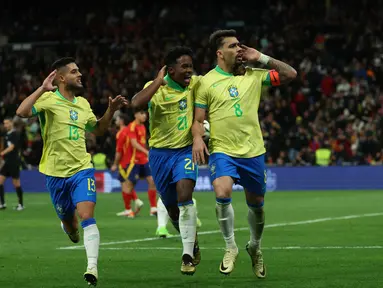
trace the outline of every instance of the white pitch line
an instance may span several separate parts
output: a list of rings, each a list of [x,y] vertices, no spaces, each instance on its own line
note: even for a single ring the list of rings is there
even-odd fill
[[[285,247],[262,247],[262,250],[315,250],[336,249],[383,249],[383,246],[287,246]],[[182,247],[101,247],[100,250],[182,250]],[[201,250],[224,250],[224,248],[214,247],[200,247]]]
[[[378,213],[370,213],[364,214],[343,216],[337,217],[331,217],[308,220],[292,222],[277,223],[273,224],[265,225],[265,228],[273,228],[278,227],[293,226],[309,224],[339,220],[345,220],[358,218],[371,217],[382,216],[383,214],[382,212]],[[134,243],[152,241],[159,240],[162,238],[156,237],[150,237],[148,238],[136,239],[132,239],[126,240],[100,243],[100,246],[106,246],[122,244]],[[81,249],[85,246],[81,245],[79,246],[70,246],[55,248],[61,250],[72,250]],[[198,235],[206,235],[220,233],[222,232],[219,230],[212,230],[208,231],[204,231],[198,232]],[[235,228],[234,231],[241,231],[248,230],[248,227]],[[174,235],[167,238],[179,238],[179,235]]]

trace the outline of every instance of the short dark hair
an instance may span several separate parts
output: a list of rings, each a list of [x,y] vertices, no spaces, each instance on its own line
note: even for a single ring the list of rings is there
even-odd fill
[[[118,116],[124,123],[124,125],[128,125],[130,121],[130,117],[126,114],[123,113]]]
[[[146,112],[146,108],[145,110],[144,107],[137,107],[133,108],[133,115],[137,114],[135,113]]]
[[[232,30],[218,30],[212,33],[209,38],[209,44],[212,54],[213,52],[215,53],[218,49],[222,47],[223,43],[223,39],[227,37],[237,37],[237,35],[236,30],[230,29]]]
[[[64,67],[69,64],[71,63],[75,63],[75,58],[71,57],[65,57],[57,60],[52,64],[52,70],[60,69],[60,68]]]
[[[12,122],[13,122],[13,118],[11,116],[7,116],[3,119],[5,120],[3,121],[8,120]]]
[[[186,55],[191,57],[193,60],[193,52],[191,48],[184,46],[175,46],[168,51],[165,57],[165,65],[168,67],[177,64],[177,59],[178,59],[182,56]]]

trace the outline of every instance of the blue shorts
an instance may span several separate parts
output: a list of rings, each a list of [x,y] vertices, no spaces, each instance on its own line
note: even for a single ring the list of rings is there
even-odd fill
[[[131,163],[133,164],[129,164],[124,170],[120,165],[119,172],[119,178],[120,182],[124,182],[127,180],[131,181],[134,185],[141,178],[145,178],[152,175],[151,169],[149,163],[143,164],[137,164]]]
[[[252,158],[238,158],[229,156],[223,153],[214,153],[210,155],[209,162],[211,183],[217,178],[224,176],[229,176],[233,178],[236,184],[241,185],[249,191],[258,195],[263,196],[266,191],[266,175],[264,155],[257,156]]]
[[[152,148],[149,153],[149,162],[152,169],[153,177],[157,189],[165,206],[175,204],[177,203],[177,198],[176,183],[182,179],[191,179],[196,181],[198,174],[198,166],[192,162],[192,146],[187,146],[187,147],[176,149]]]
[[[77,172],[74,176],[64,178],[60,177],[46,176],[46,185],[50,194],[52,202],[58,216],[62,220],[71,219],[73,216],[76,208],[76,204],[80,202],[89,201],[96,203],[96,184],[94,175],[95,169],[91,168]]]

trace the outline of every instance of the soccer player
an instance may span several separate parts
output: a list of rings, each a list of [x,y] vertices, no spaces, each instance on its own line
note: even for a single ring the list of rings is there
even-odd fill
[[[1,151],[0,156],[4,159],[4,163],[0,171],[0,209],[6,209],[6,206],[4,194],[4,183],[7,177],[11,177],[14,186],[17,194],[18,200],[18,204],[15,208],[15,210],[20,211],[24,209],[23,202],[23,191],[21,187],[20,178],[20,169],[21,161],[19,153],[20,148],[19,133],[14,129],[13,120],[10,118],[6,118],[3,122],[6,133],[3,137],[4,141],[4,146],[5,150]]]
[[[209,163],[211,178],[216,196],[216,213],[218,222],[226,244],[226,251],[219,268],[220,272],[224,274],[229,274],[233,271],[238,252],[234,236],[234,211],[231,203],[232,187],[235,182],[244,187],[248,209],[248,221],[250,229],[250,240],[246,247],[251,259],[253,272],[259,278],[265,278],[266,272],[260,245],[265,220],[263,207],[266,188],[266,172],[264,162],[265,149],[257,113],[261,96],[262,86],[275,86],[288,83],[296,77],[296,71],[288,65],[261,53],[255,49],[240,44],[236,36],[236,30],[219,30],[210,35],[210,45],[216,56],[217,66],[206,74],[201,80],[195,103],[195,116],[192,131],[194,139],[193,146],[193,162],[198,163],[204,162],[204,152],[206,148],[202,138],[203,134],[202,128],[205,117],[205,110],[209,110],[210,134],[209,148],[210,152]],[[244,63],[250,63],[259,62],[272,68],[274,70],[266,70],[245,67]]]
[[[166,54],[165,65],[159,72],[156,78],[145,85],[144,89],[135,95],[131,102],[134,107],[141,107],[148,104],[149,108],[150,137],[149,142],[150,149],[149,162],[152,169],[153,177],[161,198],[168,211],[170,219],[173,225],[181,235],[183,246],[181,269],[182,274],[193,275],[200,260],[200,254],[196,237],[196,209],[193,204],[192,195],[197,177],[198,167],[192,161],[192,145],[193,141],[191,131],[193,116],[194,90],[200,78],[193,75],[193,52],[188,47],[175,47]]]
[[[129,145],[129,138],[126,137],[129,132],[129,128],[128,127],[130,118],[125,114],[121,114],[117,117],[116,124],[120,128],[116,136],[116,151],[114,163],[111,168],[112,171],[119,169],[122,173],[119,174],[119,179],[121,183],[122,189],[122,194],[125,207],[124,211],[117,213],[117,216],[126,216],[129,218],[134,218],[136,214],[138,214],[144,203],[139,199],[135,190],[130,188],[128,182],[124,177],[126,175],[125,168],[129,166],[130,158],[129,160],[130,155],[126,152]],[[131,206],[131,201],[133,200],[135,204],[135,209],[136,210],[132,211]]]
[[[84,90],[81,80],[82,75],[74,59],[69,57],[57,60],[52,66],[53,70],[38,89],[29,96],[21,103],[16,112],[18,116],[23,117],[39,116],[44,146],[39,168],[40,172],[46,175],[46,184],[57,214],[61,220],[63,228],[72,242],[76,243],[80,241],[78,226],[78,220],[75,213],[75,209],[81,220],[81,225],[84,231],[84,242],[87,258],[87,269],[84,275],[84,279],[90,285],[96,286],[98,278],[97,262],[99,250],[100,236],[94,217],[94,212],[96,201],[96,189],[94,171],[90,154],[86,152],[85,131],[91,131],[96,135],[101,135],[106,131],[115,111],[119,110],[123,105],[127,105],[127,101],[120,95],[113,99],[109,97],[109,106],[103,117],[98,121],[86,99],[78,96],[82,94]],[[58,88],[52,84],[57,84]]]
[[[121,147],[125,142],[125,149],[123,153],[124,161],[119,169],[120,177],[120,181],[125,182],[126,184],[126,193],[132,195],[134,187],[140,178],[145,178],[148,183],[148,196],[150,204],[150,215],[155,216],[157,212],[156,195],[156,187],[154,183],[148,159],[148,150],[146,147],[146,129],[144,124],[147,119],[147,113],[141,109],[135,109],[134,114],[135,120],[129,123],[124,134],[119,137],[119,139],[117,151],[121,153]],[[116,171],[116,161],[111,169]],[[140,209],[143,204],[141,200],[137,208]],[[125,215],[126,211],[121,214]],[[139,210],[135,212],[138,213]]]

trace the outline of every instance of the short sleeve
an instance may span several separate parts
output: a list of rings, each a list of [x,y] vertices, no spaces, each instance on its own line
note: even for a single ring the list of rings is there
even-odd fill
[[[97,124],[97,118],[93,112],[92,108],[90,106],[88,102],[89,111],[88,109],[88,116],[87,120],[86,127],[85,126],[86,131],[91,132],[96,128]]]
[[[42,94],[32,107],[32,114],[33,116],[37,116],[38,114],[47,110],[50,104],[50,101],[52,92],[46,92]]]
[[[206,109],[208,108],[208,100],[207,93],[208,95],[208,90],[206,86],[202,81],[200,81],[196,88],[195,101],[195,107]]]
[[[147,88],[152,82],[153,84],[153,81],[150,81],[145,84],[143,89]]]
[[[121,153],[123,152],[123,148],[126,141],[127,135],[125,128],[124,130],[122,130],[117,140],[116,151],[116,152]]]
[[[137,130],[136,132],[137,124],[136,126],[133,122],[133,124],[129,125],[128,129],[127,136],[128,137],[131,139],[137,139]]]

